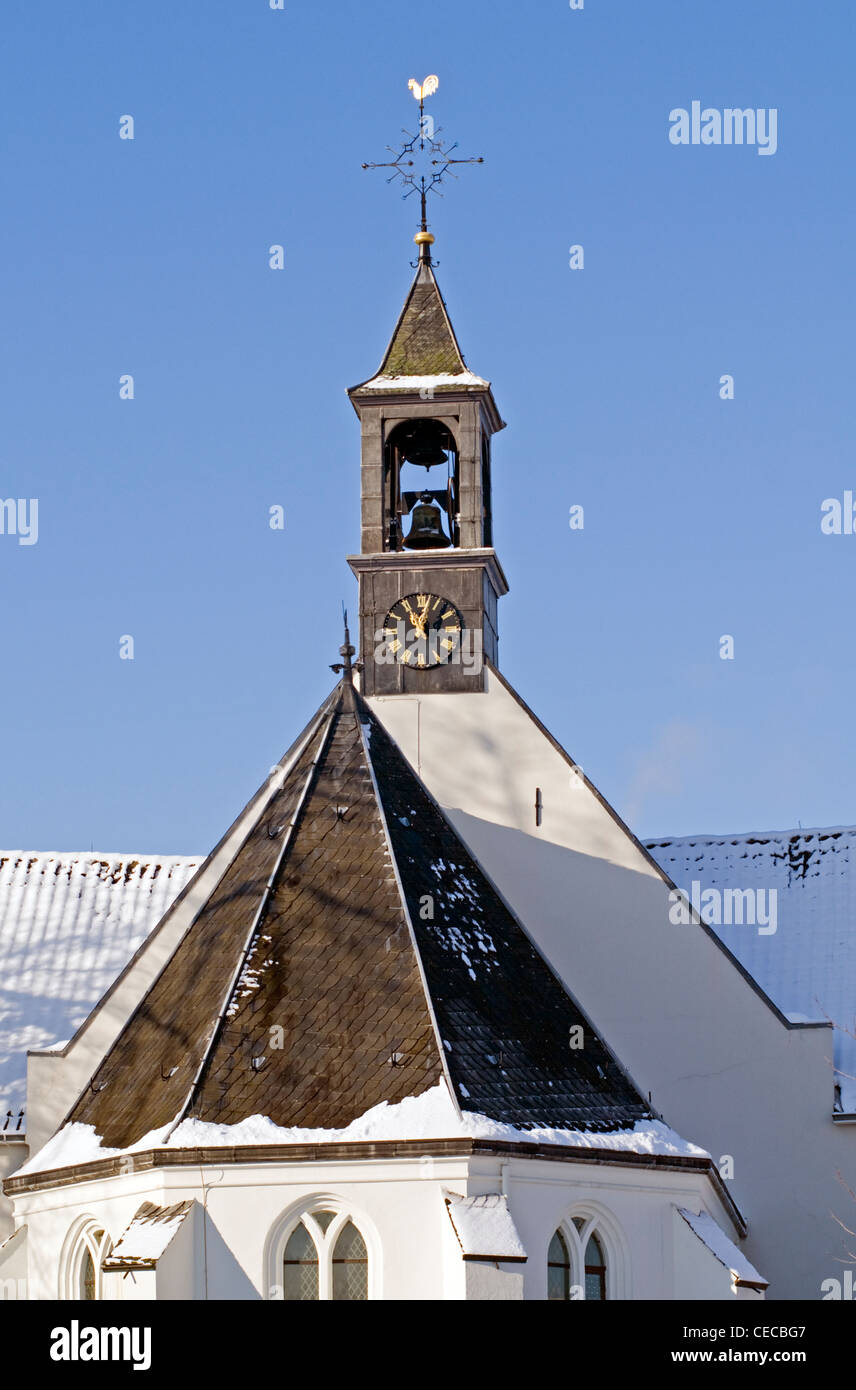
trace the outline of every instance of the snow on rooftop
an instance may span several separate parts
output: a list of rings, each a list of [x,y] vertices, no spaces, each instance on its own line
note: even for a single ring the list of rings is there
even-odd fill
[[[465,1258],[481,1258],[525,1262],[527,1255],[508,1208],[508,1197],[500,1193],[468,1197],[446,1191],[444,1197],[448,1213]]]
[[[64,1126],[16,1175],[47,1170],[160,1147],[182,1148],[335,1143],[362,1141],[476,1138],[509,1142],[554,1144],[629,1153],[683,1157],[709,1157],[707,1151],[686,1141],[660,1121],[639,1120],[632,1129],[606,1132],[567,1130],[539,1127],[523,1130],[467,1110],[459,1115],[444,1081],[420,1095],[395,1103],[381,1102],[342,1129],[280,1127],[266,1116],[254,1115],[232,1126],[190,1119],[152,1131],[125,1150],[104,1148],[93,1126],[75,1123]]]
[[[405,376],[379,375],[366,382],[358,389],[362,391],[419,390],[439,390],[466,387],[489,387],[489,382],[469,371],[454,373],[442,373],[431,375]]]
[[[0,852],[0,1113],[20,1110],[25,1102],[26,1051],[53,1047],[73,1034],[201,863],[201,858],[137,856],[127,854]]]
[[[710,923],[713,930],[784,1014],[793,1022],[832,1020],[837,1025],[830,1039],[830,1053],[838,1068],[843,1111],[856,1112],[856,1039],[843,1030],[856,1031],[856,826],[728,835],[703,835],[646,841],[647,849],[679,888],[690,894],[693,881],[700,883],[702,892],[707,888],[776,891],[776,931],[766,935],[751,925]]]
[[[707,1212],[693,1213],[683,1208],[677,1208],[679,1213],[696,1235],[718,1260],[730,1271],[733,1283],[756,1284],[766,1287],[767,1283],[739,1249],[721,1229],[716,1221]]]
[[[103,1263],[104,1271],[155,1268],[158,1260],[162,1256],[193,1206],[192,1200],[186,1200],[167,1207],[161,1207],[149,1202],[144,1202]]]

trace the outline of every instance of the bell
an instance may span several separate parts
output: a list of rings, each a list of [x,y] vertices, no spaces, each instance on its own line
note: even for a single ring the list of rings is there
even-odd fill
[[[423,466],[427,469],[446,462],[446,452],[432,439],[420,439],[404,445],[402,450],[405,460],[411,464]]]
[[[403,542],[405,548],[419,550],[447,548],[451,545],[451,541],[443,531],[441,509],[433,501],[430,493],[424,492],[412,511],[410,528]]]
[[[399,448],[405,461],[412,464],[422,466],[427,469],[446,462],[446,452],[441,441],[445,438],[446,432],[441,427],[430,421],[422,422],[406,428],[397,436]]]

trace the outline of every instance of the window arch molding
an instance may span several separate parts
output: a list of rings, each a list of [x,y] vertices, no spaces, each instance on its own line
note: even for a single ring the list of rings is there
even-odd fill
[[[338,1237],[350,1221],[365,1242],[368,1270],[368,1300],[380,1298],[381,1278],[381,1243],[375,1227],[363,1209],[335,1194],[319,1193],[298,1200],[283,1211],[268,1233],[263,1257],[264,1297],[269,1300],[284,1301],[283,1270],[286,1248],[291,1237],[306,1217],[312,1218],[318,1211],[333,1212],[333,1218],[325,1231],[319,1231],[317,1222],[312,1221],[305,1223],[319,1252],[320,1297],[323,1301],[331,1297],[331,1261]]]
[[[585,1288],[585,1251],[591,1234],[595,1235],[602,1249],[606,1266],[606,1297],[609,1301],[629,1299],[632,1295],[630,1249],[623,1230],[611,1211],[599,1203],[587,1201],[575,1203],[555,1224],[548,1235],[547,1247],[556,1231],[561,1233],[570,1257],[570,1283]]]
[[[103,1299],[103,1286],[102,1261],[112,1248],[112,1241],[102,1222],[91,1216],[87,1215],[78,1218],[71,1226],[64,1241],[59,1262],[58,1297],[63,1301],[99,1300]]]

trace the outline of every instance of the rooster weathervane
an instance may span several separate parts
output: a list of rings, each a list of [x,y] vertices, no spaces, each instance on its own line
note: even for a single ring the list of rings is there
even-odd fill
[[[384,162],[363,163],[362,169],[388,168],[393,171],[387,180],[389,184],[399,179],[404,186],[403,199],[415,193],[420,194],[421,212],[420,230],[415,239],[420,247],[420,258],[430,260],[430,246],[435,240],[428,230],[427,213],[427,198],[429,193],[439,193],[439,187],[445,176],[455,177],[453,166],[465,164],[480,164],[484,162],[483,157],[464,158],[453,156],[458,142],[449,145],[441,138],[442,128],[436,127],[433,118],[424,112],[425,99],[435,94],[439,87],[439,77],[433,74],[426,77],[421,84],[411,77],[407,86],[419,104],[419,127],[416,134],[403,130],[406,140],[397,151],[393,146],[386,146],[393,158]]]

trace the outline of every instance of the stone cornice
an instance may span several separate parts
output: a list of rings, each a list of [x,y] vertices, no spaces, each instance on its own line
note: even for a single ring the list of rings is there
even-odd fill
[[[509,585],[494,549],[486,548],[458,549],[450,548],[446,550],[381,552],[347,556],[347,561],[355,576],[365,573],[395,570],[427,570],[433,567],[445,569],[464,569],[481,568],[487,571],[497,595],[502,596],[508,592]]]
[[[710,1157],[640,1154],[635,1152],[556,1144],[460,1138],[454,1139],[353,1141],[325,1143],[219,1146],[191,1148],[163,1148],[130,1152],[56,1169],[9,1176],[2,1185],[7,1196],[21,1196],[123,1175],[184,1167],[366,1161],[423,1158],[462,1158],[486,1156],[665,1171],[694,1171],[708,1176],[742,1236],[746,1230],[745,1222]]]

